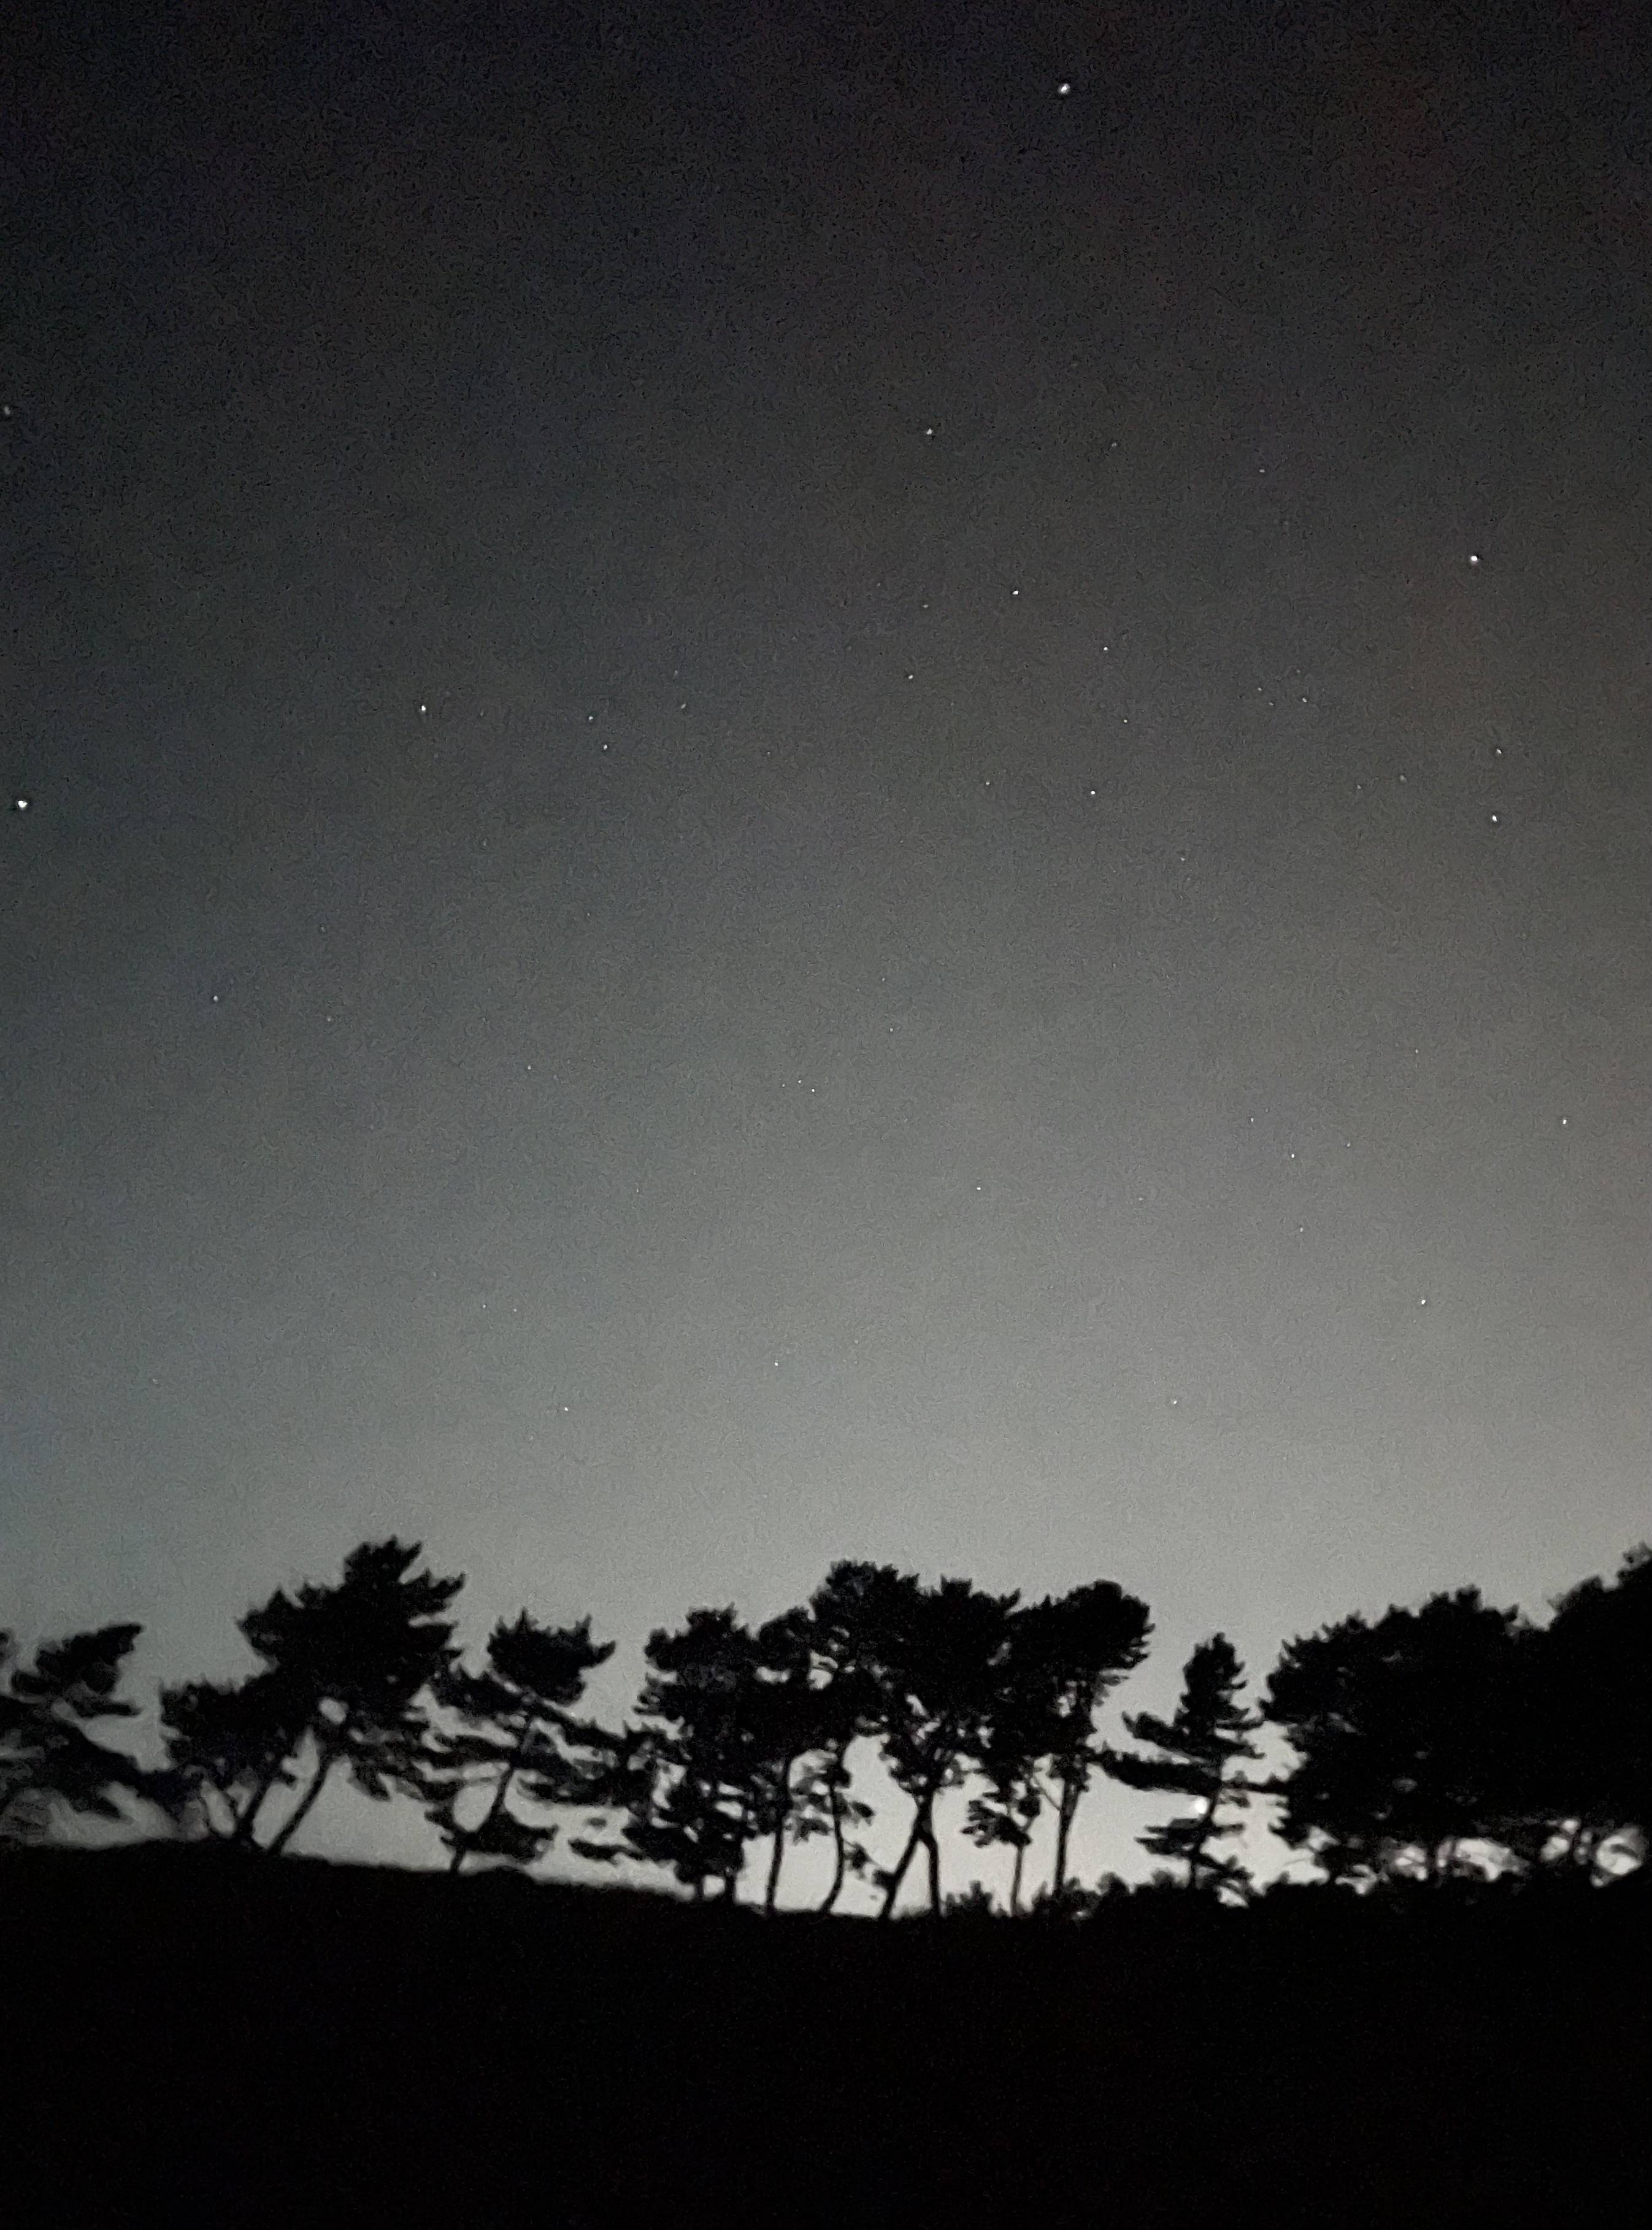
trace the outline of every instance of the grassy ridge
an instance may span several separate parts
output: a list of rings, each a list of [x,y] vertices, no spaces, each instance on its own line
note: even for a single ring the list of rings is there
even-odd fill
[[[894,1924],[690,1907],[647,1893],[154,1847],[16,1853],[1,1865],[14,2153],[44,2202],[29,2219],[84,2225],[534,2224],[601,2230],[634,2225],[1019,2223],[1090,2225],[1562,2223],[1647,2202],[1652,1899],[1639,1883],[1559,1898],[1429,1892],[1382,1904],[1321,1891],[1279,1892],[1243,1911],[1161,1894],[1119,1901],[1084,1924],[957,1918]]]

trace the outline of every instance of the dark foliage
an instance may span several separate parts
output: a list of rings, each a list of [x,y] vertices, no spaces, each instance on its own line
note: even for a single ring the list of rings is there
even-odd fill
[[[161,1690],[160,1705],[172,1767],[194,1789],[199,1819],[207,1831],[253,1845],[260,1814],[275,1787],[295,1785],[294,1761],[303,1747],[311,1751],[311,1781],[267,1848],[283,1852],[341,1764],[358,1788],[378,1801],[396,1792],[425,1797],[430,1723],[423,1699],[458,1653],[450,1642],[455,1627],[440,1617],[462,1588],[463,1579],[408,1574],[421,1549],[392,1539],[364,1544],[347,1557],[337,1586],[300,1585],[296,1601],[280,1589],[238,1621],[239,1630],[266,1667],[239,1684],[195,1683]]]
[[[1144,1756],[1105,1747],[1101,1761],[1107,1774],[1134,1789],[1181,1793],[1196,1799],[1198,1808],[1146,1831],[1139,1840],[1150,1853],[1184,1862],[1190,1889],[1249,1893],[1248,1872],[1232,1857],[1212,1851],[1213,1843],[1238,1833],[1239,1821],[1223,1817],[1223,1810],[1242,1811],[1250,1800],[1248,1786],[1228,1771],[1236,1762],[1261,1756],[1249,1737],[1260,1724],[1260,1714],[1244,1710],[1236,1700],[1244,1676],[1236,1652],[1226,1637],[1219,1633],[1194,1649],[1184,1668],[1183,1692],[1174,1717],[1168,1722],[1147,1712],[1126,1716],[1126,1729],[1136,1740],[1153,1744],[1160,1755]]]
[[[420,1776],[430,1795],[426,1812],[449,1850],[455,1873],[473,1857],[531,1867],[546,1853],[559,1832],[558,1823],[525,1820],[511,1807],[513,1790],[541,1807],[584,1806],[601,1797],[622,1737],[571,1715],[590,1672],[611,1657],[616,1644],[593,1644],[588,1618],[568,1628],[539,1626],[524,1609],[513,1621],[499,1621],[488,1640],[487,1666],[478,1673],[455,1665],[439,1669],[431,1684],[436,1700],[461,1720],[461,1732],[433,1731]],[[481,1787],[488,1798],[481,1819],[467,1827],[457,1817],[460,1796]]]
[[[63,1810],[119,1821],[126,1817],[116,1792],[157,1808],[173,1820],[187,1808],[187,1790],[175,1774],[147,1769],[128,1756],[98,1741],[85,1730],[94,1720],[136,1716],[139,1705],[117,1695],[127,1657],[143,1628],[136,1623],[113,1626],[38,1646],[32,1669],[15,1665],[13,1636],[0,1632],[0,1668],[10,1668],[0,1699],[0,1847],[44,1839]]]

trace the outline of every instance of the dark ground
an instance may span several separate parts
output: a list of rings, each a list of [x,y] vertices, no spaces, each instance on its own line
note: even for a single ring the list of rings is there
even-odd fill
[[[1326,1891],[1274,1894],[1250,1911],[1196,1911],[1182,1897],[1137,1897],[1087,1924],[773,1920],[629,1892],[437,1875],[151,1846],[107,1852],[15,1852],[0,1862],[9,2104],[0,2216],[20,2226],[416,2224],[579,2226],[999,2224],[1125,2226],[1565,2224],[1648,2218],[1652,1899],[1645,1881],[1568,1897],[1481,1899],[1419,1892],[1387,1909]]]

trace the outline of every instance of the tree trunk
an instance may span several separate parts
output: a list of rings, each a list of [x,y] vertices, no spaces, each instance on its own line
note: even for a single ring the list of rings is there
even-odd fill
[[[1058,1785],[1056,1840],[1053,1885],[1054,1893],[1059,1897],[1066,1885],[1069,1834],[1077,1808],[1079,1792],[1071,1780],[1064,1777]]]
[[[829,1891],[819,1911],[823,1914],[832,1912],[843,1885],[847,1866],[847,1852],[842,1814],[842,1790],[835,1776],[829,1782],[835,1853],[835,1870]],[[841,1753],[836,1763],[842,1765]]]
[[[1220,1793],[1219,1789],[1213,1792],[1208,1800],[1197,1837],[1190,1847],[1188,1885],[1190,1889],[1197,1889],[1199,1885],[1199,1872],[1205,1866],[1207,1852]]]
[[[784,1848],[785,1830],[791,1810],[791,1773],[793,1761],[787,1760],[780,1790],[780,1801],[774,1830],[772,1854],[765,1887],[764,1908],[765,1913],[771,1915],[775,1910]]]
[[[231,1840],[251,1846],[254,1842],[254,1829],[257,1815],[274,1787],[288,1753],[282,1753],[274,1760],[245,1809],[238,1818]]]
[[[931,1917],[939,1917],[941,1910],[940,1868],[938,1842],[932,1828],[932,1817],[926,1829],[924,1839],[927,1859],[930,1898]]]
[[[879,1920],[887,1920],[891,1917],[895,1901],[907,1870],[921,1839],[924,1821],[925,1801],[920,1801],[908,1840],[899,1863],[887,1886],[884,1901],[878,1915]]]
[[[1019,1914],[1023,1875],[1026,1850],[1025,1840],[1016,1843],[1010,1899],[1010,1909],[1012,1916]]]
[[[240,1819],[231,1798],[216,1783],[203,1782],[197,1787],[193,1792],[201,1819],[204,1823],[208,1835],[214,1840],[233,1842],[237,1838]],[[216,1796],[227,1812],[229,1824],[227,1828],[222,1828],[209,1801],[210,1796]]]
[[[339,1748],[329,1746],[323,1753],[320,1764],[310,1787],[283,1827],[267,1847],[272,1855],[281,1855],[313,1808],[342,1751]]]
[[[455,1834],[468,1834],[468,1841],[456,1840],[449,1872],[457,1876],[469,1853],[469,1842],[474,1840],[500,1814],[513,1782],[522,1763],[534,1728],[535,1713],[530,1705],[525,1713],[514,1753],[506,1765],[485,1816],[475,1831],[461,1831],[455,1821]]]

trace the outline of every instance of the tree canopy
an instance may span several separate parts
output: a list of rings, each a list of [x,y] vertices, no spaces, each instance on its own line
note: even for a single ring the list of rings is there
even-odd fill
[[[345,1558],[341,1582],[330,1587],[303,1583],[294,1599],[280,1589],[238,1621],[239,1631],[266,1666],[240,1684],[196,1683],[161,1691],[161,1711],[172,1764],[195,1788],[210,1830],[253,1845],[259,1817],[274,1787],[296,1785],[292,1761],[302,1748],[310,1751],[311,1778],[298,1802],[265,1847],[284,1851],[341,1763],[358,1789],[379,1801],[393,1791],[423,1796],[429,1722],[423,1697],[455,1656],[453,1624],[440,1617],[463,1586],[463,1576],[443,1579],[410,1572],[422,1549],[391,1539],[362,1544]],[[223,1827],[210,1808],[215,1795],[229,1817]]]
[[[1145,1657],[1152,1627],[1146,1603],[1107,1579],[1033,1602],[865,1561],[838,1560],[807,1600],[750,1627],[731,1606],[691,1608],[681,1626],[653,1630],[634,1715],[617,1729],[578,1714],[588,1680],[617,1646],[592,1640],[590,1618],[552,1627],[525,1608],[494,1626],[479,1666],[466,1667],[450,1614],[464,1580],[416,1569],[422,1549],[391,1537],[352,1550],[337,1582],[277,1590],[236,1623],[259,1665],[241,1679],[179,1681],[158,1692],[167,1765],[153,1769],[96,1739],[91,1724],[139,1711],[117,1693],[139,1626],[121,1624],[41,1644],[29,1669],[0,1634],[0,1841],[40,1839],[77,1812],[120,1821],[122,1798],[153,1803],[174,1829],[276,1854],[287,1849],[332,1779],[419,1802],[458,1872],[473,1859],[532,1868],[558,1842],[560,1811],[589,1814],[562,1847],[582,1858],[663,1866],[697,1898],[712,1887],[731,1900],[758,1845],[765,1910],[776,1910],[791,1848],[829,1839],[829,1912],[851,1878],[868,1879],[888,1919],[921,1853],[930,1913],[942,1912],[941,1800],[965,1789],[965,1835],[1010,1855],[1010,1911],[1023,1910],[1026,1865],[1047,1812],[1052,1871],[1033,1911],[1078,1910],[1068,1864],[1073,1822],[1097,1769],[1122,1785],[1190,1796],[1194,1806],[1142,1837],[1194,1889],[1243,1892],[1245,1871],[1219,1850],[1255,1795],[1276,1803],[1278,1834],[1330,1880],[1365,1887],[1498,1869],[1558,1880],[1645,1860],[1652,1823],[1652,1549],[1631,1549],[1613,1580],[1591,1577],[1554,1599],[1546,1624],[1484,1602],[1473,1587],[1339,1620],[1282,1645],[1255,1711],[1242,1706],[1238,1653],[1220,1633],[1191,1651],[1173,1715],[1126,1714],[1135,1751],[1100,1738],[1097,1714]],[[855,1750],[874,1750],[911,1808],[887,1864],[872,1854],[873,1809],[854,1784]],[[1269,1778],[1246,1773],[1264,1723],[1292,1755]]]

